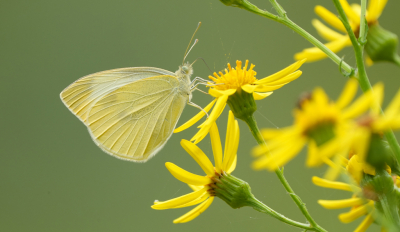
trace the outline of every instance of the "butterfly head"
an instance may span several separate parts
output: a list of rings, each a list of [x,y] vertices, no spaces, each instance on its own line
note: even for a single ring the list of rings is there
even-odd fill
[[[190,77],[193,73],[193,68],[191,64],[187,62],[188,63],[186,63],[182,65],[178,67],[180,68],[176,71],[176,75],[181,78],[182,77],[186,77],[190,79]]]

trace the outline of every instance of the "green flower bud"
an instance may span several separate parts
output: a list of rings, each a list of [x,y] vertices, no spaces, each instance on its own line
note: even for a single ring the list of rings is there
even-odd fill
[[[383,28],[378,24],[374,24],[369,27],[367,38],[367,42],[365,46],[365,50],[368,55],[373,62],[385,61],[392,62],[400,66],[400,58],[397,54],[398,36],[395,34]]]
[[[249,118],[252,117],[253,113],[257,110],[257,106],[254,99],[253,94],[249,93],[246,92],[239,88],[234,94],[229,96],[227,102],[235,117],[245,121]]]
[[[389,145],[386,141],[382,139],[381,135],[377,134],[372,134],[371,136],[370,143],[366,159],[367,162],[378,170],[385,170],[387,165],[390,167],[392,172],[398,175],[400,174],[400,167],[396,159],[392,150]]]
[[[215,195],[223,200],[234,209],[239,208],[245,206],[249,206],[249,201],[254,198],[253,194],[251,193],[251,189],[248,183],[229,174],[225,173],[217,180],[215,180],[215,186],[212,186],[214,191],[215,191]]]

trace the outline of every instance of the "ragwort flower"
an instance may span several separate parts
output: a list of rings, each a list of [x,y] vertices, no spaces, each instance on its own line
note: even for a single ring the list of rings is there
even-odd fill
[[[329,161],[331,157],[339,153],[348,152],[354,140],[364,135],[357,130],[354,130],[352,119],[356,118],[367,111],[371,106],[373,102],[373,93],[370,91],[364,94],[351,104],[350,103],[354,97],[357,91],[358,85],[356,80],[350,79],[347,83],[342,93],[336,102],[331,101],[321,88],[316,88],[311,95],[299,102],[299,108],[294,110],[294,114],[295,120],[292,126],[281,129],[266,129],[262,130],[262,134],[266,142],[266,146],[259,146],[255,148],[253,152],[255,156],[260,158],[253,163],[254,169],[262,169],[275,170],[280,166],[284,165],[300,152],[305,145],[308,145],[308,155],[306,164],[310,167],[318,166]]]
[[[364,219],[354,231],[357,232],[363,232],[367,230],[370,225],[374,222],[375,201],[379,201],[379,199],[374,191],[374,186],[362,180],[365,175],[373,177],[377,174],[374,168],[362,161],[358,155],[354,155],[348,160],[344,158],[342,160],[344,164],[346,172],[352,179],[351,184],[323,179],[315,176],[311,179],[315,185],[326,188],[348,191],[353,193],[352,197],[348,199],[336,200],[318,200],[318,203],[326,209],[339,209],[351,207],[350,211],[339,215],[339,220],[343,223],[349,223],[365,215]],[[387,166],[386,171],[390,174],[390,167]]]
[[[162,210],[166,209],[187,207],[199,204],[199,205],[187,213],[173,221],[175,223],[184,223],[192,220],[198,216],[208,208],[214,199],[215,193],[212,186],[214,182],[224,175],[233,172],[236,167],[237,157],[236,151],[237,152],[239,141],[239,128],[237,120],[234,119],[232,112],[229,112],[228,126],[227,130],[224,153],[223,153],[218,129],[215,122],[212,124],[210,132],[210,136],[215,164],[214,166],[203,151],[194,144],[186,140],[182,140],[181,143],[182,147],[191,155],[205,172],[207,176],[202,176],[191,173],[183,169],[172,163],[167,162],[166,166],[173,176],[179,180],[187,184],[192,188],[194,192],[163,202],[156,201],[151,207],[154,209]]]
[[[370,29],[368,33],[367,43],[365,47],[367,53],[370,58],[367,58],[367,63],[371,65],[373,61],[385,60],[398,62],[399,58],[396,53],[397,43],[397,36],[391,32],[387,31],[379,26],[378,20],[388,0],[370,0],[367,10],[366,19]],[[313,26],[315,27],[319,35],[328,41],[330,41],[324,45],[336,53],[342,50],[344,47],[352,45],[346,30],[341,21],[336,15],[322,6],[318,5],[315,8],[315,13],[331,26],[342,33],[337,32],[326,26],[323,23],[316,19],[312,21]],[[360,20],[361,8],[359,4],[350,4],[345,0],[339,0],[346,14],[352,29],[357,38],[359,35]],[[308,62],[318,61],[327,57],[325,53],[317,47],[304,49],[302,52],[295,54],[295,59],[300,60],[306,58]]]
[[[263,99],[272,94],[274,90],[278,89],[290,82],[298,78],[302,73],[298,68],[305,62],[305,58],[274,74],[259,80],[256,77],[256,72],[252,69],[256,66],[252,64],[248,70],[248,61],[247,59],[245,65],[242,70],[242,61],[236,61],[236,69],[231,67],[228,62],[228,69],[225,69],[225,73],[219,72],[219,76],[216,72],[215,74],[209,78],[214,82],[210,82],[209,94],[216,98],[193,118],[174,130],[175,133],[185,130],[197,122],[215,105],[208,118],[199,126],[200,130],[195,134],[191,140],[196,144],[202,140],[208,133],[211,127],[223,111],[227,103],[228,103],[235,116],[236,117],[242,119],[243,115],[252,115],[256,109],[256,105],[254,101]]]

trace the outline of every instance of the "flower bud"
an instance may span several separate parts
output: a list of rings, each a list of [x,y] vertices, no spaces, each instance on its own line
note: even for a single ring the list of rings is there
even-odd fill
[[[397,53],[398,36],[395,34],[383,28],[378,24],[374,24],[368,29],[367,42],[365,48],[366,52],[370,58],[374,62],[385,61],[392,62],[400,66],[400,58]]]
[[[229,96],[227,102],[235,117],[245,121],[250,117],[251,117],[256,110],[257,110],[257,106],[254,99],[253,94],[247,92],[240,89],[238,89],[234,94]]]

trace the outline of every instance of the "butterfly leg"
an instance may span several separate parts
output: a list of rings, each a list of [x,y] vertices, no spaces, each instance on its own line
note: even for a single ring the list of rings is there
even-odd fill
[[[203,111],[207,116],[207,119],[209,117],[208,113],[201,107],[194,103],[189,100],[188,100],[187,104],[197,108]]]

